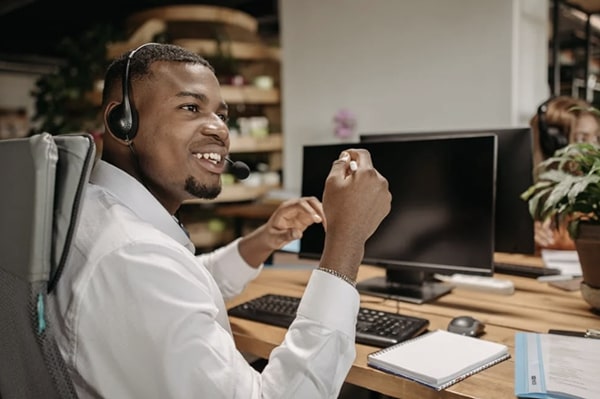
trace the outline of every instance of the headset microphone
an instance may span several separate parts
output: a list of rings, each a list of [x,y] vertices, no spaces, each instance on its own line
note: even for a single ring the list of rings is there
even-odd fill
[[[237,179],[241,180],[245,179],[249,176],[250,172],[250,169],[248,165],[243,162],[239,161],[232,161],[230,158],[226,157],[225,159],[231,166],[230,168],[232,173]]]

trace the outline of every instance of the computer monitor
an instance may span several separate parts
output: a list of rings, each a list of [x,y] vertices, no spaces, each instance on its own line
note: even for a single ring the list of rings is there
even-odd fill
[[[392,196],[391,211],[366,243],[363,263],[386,268],[386,276],[359,282],[357,287],[360,292],[382,297],[417,303],[430,301],[450,291],[450,287],[436,280],[434,273],[448,274],[461,273],[468,274],[491,275],[493,271],[494,196],[496,169],[496,134],[487,135],[418,139],[407,141],[373,142],[346,144],[308,145],[303,148],[302,195],[322,198],[325,181],[333,163],[343,149],[354,147],[366,148],[371,153],[373,164],[388,181]],[[300,241],[299,258],[319,259],[322,253],[325,233],[321,224],[315,224],[306,229]]]
[[[469,134],[470,135],[482,135],[497,134],[498,140],[495,223],[495,252],[515,253],[531,255],[535,253],[534,232],[533,220],[530,215],[527,202],[520,199],[520,194],[533,184],[533,141],[530,127],[466,131],[443,131],[400,133],[366,134],[359,135],[361,142],[419,139],[432,136],[439,137]]]

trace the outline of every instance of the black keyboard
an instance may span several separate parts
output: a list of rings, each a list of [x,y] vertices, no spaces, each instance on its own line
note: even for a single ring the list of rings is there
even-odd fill
[[[526,265],[520,265],[508,263],[494,263],[494,272],[497,273],[520,276],[524,277],[535,278],[542,276],[556,275],[561,274],[560,270],[555,268],[541,267]]]
[[[356,334],[356,343],[380,347],[386,347],[406,340],[421,334],[427,329],[429,323],[427,319],[365,308],[361,307],[358,314]],[[228,315],[287,328],[295,318],[300,298],[289,296],[268,294],[243,303],[228,310]]]

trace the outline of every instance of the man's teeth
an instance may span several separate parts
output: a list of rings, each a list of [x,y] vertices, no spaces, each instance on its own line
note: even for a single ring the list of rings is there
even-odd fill
[[[221,160],[221,155],[216,153],[197,153],[195,154],[194,154],[196,158],[201,159],[205,159],[210,161],[216,164],[220,162]]]

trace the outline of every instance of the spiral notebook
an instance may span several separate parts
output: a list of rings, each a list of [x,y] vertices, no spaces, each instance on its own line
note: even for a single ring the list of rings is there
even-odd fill
[[[439,391],[448,387],[482,370],[492,366],[510,357],[510,354],[506,345],[477,338],[461,335],[443,330],[435,330],[414,338],[369,354],[367,359],[369,366],[396,375],[413,380]]]

